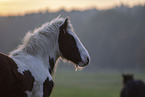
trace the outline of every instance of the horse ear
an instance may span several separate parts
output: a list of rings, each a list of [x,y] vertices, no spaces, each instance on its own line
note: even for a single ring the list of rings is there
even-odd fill
[[[61,25],[61,28],[62,26],[64,30],[65,29],[66,30],[68,26],[68,23],[69,17],[66,17]]]

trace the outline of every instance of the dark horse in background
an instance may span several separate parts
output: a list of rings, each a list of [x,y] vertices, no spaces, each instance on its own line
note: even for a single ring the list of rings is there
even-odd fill
[[[57,18],[45,24],[31,32],[28,32],[25,37],[22,44],[15,50],[11,52],[9,56],[0,53],[0,97],[49,97],[51,93],[53,86],[54,82],[53,84],[52,74],[54,70],[56,61],[61,57],[61,58],[73,63],[78,67],[83,67],[89,64],[90,57],[88,53],[88,52],[83,45],[75,33],[68,17],[65,18],[65,19],[58,17]]]
[[[124,74],[122,75],[123,79],[123,86],[124,86],[121,92],[121,93],[120,97],[145,97],[145,83],[142,82],[144,81],[138,80],[134,80],[134,78],[132,74]]]

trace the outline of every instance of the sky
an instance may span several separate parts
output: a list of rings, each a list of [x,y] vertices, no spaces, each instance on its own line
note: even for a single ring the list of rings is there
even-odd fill
[[[127,5],[130,7],[132,7],[136,5],[145,5],[145,0],[0,0],[0,15],[4,15],[5,17],[5,15],[18,14],[23,14],[27,12],[36,12],[41,10],[48,9],[51,11],[57,11],[63,8],[65,8],[65,10],[69,11],[73,9],[86,10],[84,9],[92,8],[96,8],[101,10],[102,9],[106,9],[111,8],[115,6],[118,6],[122,4]]]

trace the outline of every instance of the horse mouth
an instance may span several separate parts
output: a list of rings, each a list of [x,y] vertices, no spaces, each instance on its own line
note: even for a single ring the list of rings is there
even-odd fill
[[[79,70],[78,69],[79,67],[80,71],[82,69],[87,65],[89,65],[82,62],[78,63],[80,64],[76,64],[76,66],[74,67],[76,67],[75,71]]]
[[[76,72],[78,68],[82,68],[88,65],[89,63],[89,59],[88,57],[86,61],[82,61],[77,64],[75,64],[76,70]]]
[[[79,62],[79,64],[76,64],[76,67],[82,67],[80,68],[87,66],[89,64],[87,63]]]
[[[80,67],[85,67],[87,64],[88,66],[88,64],[81,62],[77,65]]]

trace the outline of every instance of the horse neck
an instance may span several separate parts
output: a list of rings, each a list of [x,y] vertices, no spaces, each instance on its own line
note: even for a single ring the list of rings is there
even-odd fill
[[[60,54],[59,53],[57,41],[57,37],[53,35],[51,35],[48,37],[44,36],[46,35],[37,34],[42,36],[33,36],[36,38],[29,38],[28,41],[30,42],[26,43],[24,42],[23,44],[18,47],[18,49],[17,49],[10,53],[12,54],[9,55],[13,56],[22,55],[27,55],[27,54],[33,57],[35,58],[33,59],[37,59],[39,60],[46,66],[50,65],[49,66],[49,70],[51,68],[52,70],[56,61],[59,57]]]
[[[53,35],[51,35],[51,37],[50,35],[48,39],[46,36],[41,36],[41,38],[37,38],[39,39],[36,41],[41,41],[43,42],[38,42],[38,44],[33,44],[35,45],[31,44],[33,45],[29,47],[31,48],[32,46],[32,49],[28,49],[30,48],[26,46],[27,47],[23,50],[25,51],[29,54],[33,56],[38,58],[44,62],[44,64],[48,65],[49,64],[50,66],[50,60],[53,59],[54,63],[55,63],[59,56],[58,47],[57,40],[56,42],[57,38],[57,37]],[[36,42],[34,41],[32,40],[32,42]],[[29,50],[26,50],[27,49]]]

